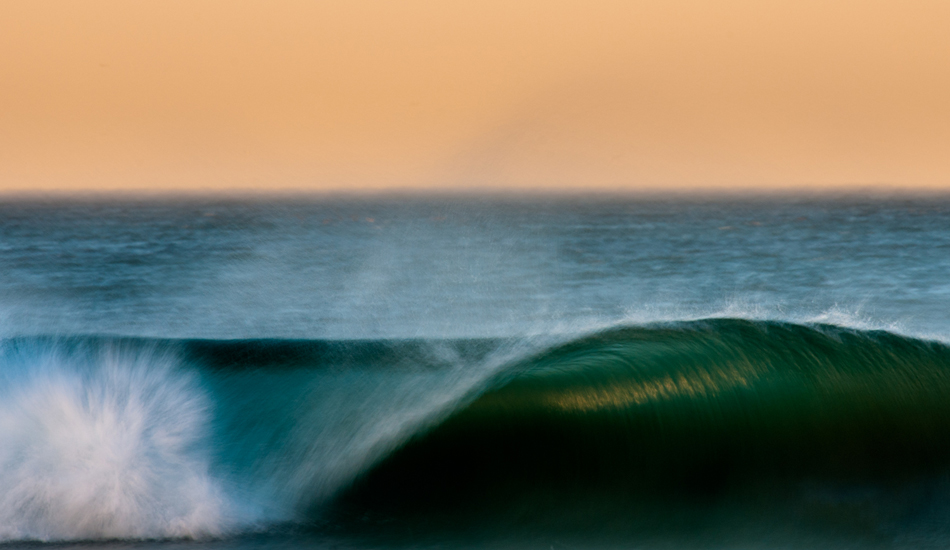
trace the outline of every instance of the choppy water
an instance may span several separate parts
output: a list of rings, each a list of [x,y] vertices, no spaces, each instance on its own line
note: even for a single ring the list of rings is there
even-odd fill
[[[9,545],[291,547],[861,547],[946,546],[950,536],[950,236],[950,199],[717,199],[537,198],[423,198],[45,202],[7,201],[0,209],[0,536]]]

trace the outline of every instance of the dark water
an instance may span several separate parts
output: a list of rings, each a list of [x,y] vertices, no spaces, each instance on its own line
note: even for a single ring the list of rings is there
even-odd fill
[[[483,547],[492,548],[678,548],[945,547],[950,540],[950,201],[940,199],[745,200],[404,198],[244,201],[5,203],[0,207],[0,535],[8,546],[287,548]]]

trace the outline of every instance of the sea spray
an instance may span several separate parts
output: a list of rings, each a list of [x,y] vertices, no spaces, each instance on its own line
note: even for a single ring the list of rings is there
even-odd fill
[[[310,341],[249,340],[243,341],[194,341],[184,344],[190,363],[201,369],[206,383],[218,405],[216,423],[220,462],[243,491],[242,500],[256,502],[261,518],[274,522],[310,520],[310,510],[331,498],[365,470],[421,430],[425,430],[477,394],[482,383],[492,378],[497,371],[537,349],[535,342],[499,340],[444,340]]]
[[[30,344],[7,342],[0,355],[0,537],[7,539],[73,540],[77,539],[199,537],[221,534],[228,524],[226,504],[209,472],[209,450],[204,445],[209,426],[211,405],[193,373],[180,369],[173,356],[149,349],[108,346],[96,349],[73,345],[57,345],[47,341]]]

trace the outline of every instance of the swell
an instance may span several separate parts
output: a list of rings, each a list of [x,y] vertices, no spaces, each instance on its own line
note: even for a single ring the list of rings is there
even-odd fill
[[[770,513],[773,518],[807,515],[900,518],[937,506],[934,493],[950,466],[950,349],[946,345],[875,331],[729,319],[716,319],[656,326],[616,328],[557,346],[508,367],[436,426],[416,434],[338,494],[329,514],[339,521],[403,519],[449,517],[442,525],[473,522],[603,526],[615,520],[626,526],[670,521],[679,528],[710,512],[738,506],[745,518]]]

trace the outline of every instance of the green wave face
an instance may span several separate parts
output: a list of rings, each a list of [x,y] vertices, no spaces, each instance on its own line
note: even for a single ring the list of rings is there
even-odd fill
[[[416,436],[365,473],[335,500],[337,512],[376,518],[464,514],[468,518],[503,515],[510,521],[588,521],[603,526],[607,517],[695,516],[696,507],[709,510],[736,505],[783,514],[828,505],[860,509],[847,516],[895,516],[932,501],[929,489],[950,464],[950,347],[886,333],[770,322],[718,319],[651,327],[615,329],[548,350],[507,370],[485,390],[434,428]]]

